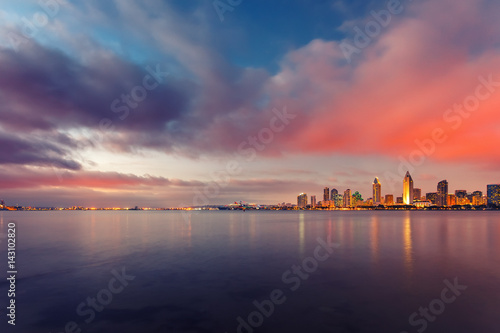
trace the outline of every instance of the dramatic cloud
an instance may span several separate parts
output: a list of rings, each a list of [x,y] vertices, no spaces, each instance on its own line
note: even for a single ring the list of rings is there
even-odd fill
[[[283,143],[283,149],[306,152],[341,152],[351,154],[379,153],[391,156],[409,154],[418,147],[414,141],[431,138],[434,128],[442,128],[447,138],[444,143],[436,144],[440,154],[433,155],[433,159],[455,159],[468,160],[472,157],[491,161],[499,158],[494,147],[500,138],[498,127],[499,115],[497,111],[500,106],[500,74],[496,70],[500,64],[498,44],[500,38],[492,33],[494,24],[498,27],[490,13],[498,11],[498,4],[486,1],[455,4],[448,1],[418,4],[411,10],[412,18],[394,18],[391,26],[370,46],[362,51],[360,58],[351,65],[346,65],[339,43],[316,40],[305,47],[288,55],[270,88],[274,94],[288,97],[277,99],[282,103],[293,105],[305,115],[295,139]],[[488,96],[472,111],[464,110],[464,114],[446,112],[456,104],[463,104],[469,96],[475,96],[478,85],[483,85],[480,92]],[[494,82],[488,85],[483,84],[484,80]]]
[[[84,187],[99,189],[108,189],[125,188],[134,189],[145,186],[184,186],[189,185],[189,182],[185,182],[178,180],[170,180],[162,177],[142,176],[138,176],[130,174],[122,174],[115,172],[81,171],[79,172],[48,170],[39,170],[31,168],[2,168],[0,170],[5,177],[0,186],[3,189],[26,188],[34,188],[48,186],[63,187],[67,188]]]
[[[0,110],[4,127],[26,131],[31,130],[65,129],[83,126],[90,128],[99,128],[100,121],[104,118],[124,118],[128,117],[127,121],[116,122],[116,127],[123,130],[144,130],[163,131],[168,122],[179,117],[187,103],[187,97],[182,92],[182,84],[171,85],[167,83],[159,84],[168,79],[163,73],[165,69],[160,67],[159,82],[145,69],[126,62],[112,54],[98,55],[85,65],[55,50],[47,49],[32,41],[19,52],[8,49],[0,49],[0,65],[3,69],[0,79],[0,95],[5,102]],[[139,104],[133,99],[134,95],[145,100]],[[153,92],[146,88],[132,89],[146,84]],[[151,73],[157,72],[156,66],[151,65]],[[122,101],[122,94],[133,97]],[[145,92],[147,96],[140,95]]]
[[[26,165],[47,166],[66,169],[77,170],[81,168],[80,162],[69,159],[64,159],[63,157],[70,155],[69,148],[76,148],[75,142],[65,135],[59,134],[53,140],[56,144],[50,143],[48,137],[40,138],[32,136],[28,139],[12,135],[8,136],[0,132],[0,147],[2,147],[0,151],[0,164],[13,164]]]

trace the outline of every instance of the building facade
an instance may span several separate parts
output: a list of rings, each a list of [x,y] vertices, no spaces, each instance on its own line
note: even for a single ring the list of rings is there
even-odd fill
[[[465,190],[456,190],[455,192],[456,200],[456,204],[459,205],[465,205],[469,203],[470,203],[467,197],[467,191]]]
[[[456,198],[455,194],[448,194],[447,196],[447,200],[446,205],[448,206],[452,206],[457,204]]]
[[[485,204],[484,203],[483,200],[483,192],[481,191],[474,191],[472,194],[472,204],[476,206]]]
[[[333,199],[333,200],[335,207],[343,207],[343,195],[341,194],[336,194],[334,198]]]
[[[394,205],[394,196],[392,194],[389,194],[385,195],[385,197],[384,204],[386,205],[390,205],[388,206]]]
[[[500,206],[500,184],[493,184],[491,185],[487,185],[487,202],[488,206]]]
[[[330,192],[328,187],[325,187],[324,190],[323,202],[324,200],[325,202],[330,200]]]
[[[330,192],[330,200],[333,201],[335,200],[336,195],[338,195],[338,190],[334,188],[332,188]]]
[[[444,206],[447,204],[448,188],[448,184],[447,180],[443,180],[438,183],[437,190],[437,203],[435,203],[439,206]]]
[[[350,189],[348,189],[344,191],[343,200],[343,207],[347,208],[351,208],[352,206],[352,194]]]
[[[421,200],[422,194],[422,192],[420,188],[414,188],[413,193],[413,197],[414,201],[417,200]]]
[[[432,192],[430,193],[426,193],[426,200],[430,202],[432,203],[430,204],[436,205],[437,203],[437,192]]]
[[[316,197],[317,196],[313,195],[311,197],[311,208],[315,208],[317,204]]]
[[[381,184],[378,178],[379,177],[376,177],[373,183],[373,204],[376,205],[381,204],[381,200],[382,196],[381,195]]]
[[[300,208],[306,208],[308,199],[307,194],[303,193],[301,193],[297,198],[297,206]]]

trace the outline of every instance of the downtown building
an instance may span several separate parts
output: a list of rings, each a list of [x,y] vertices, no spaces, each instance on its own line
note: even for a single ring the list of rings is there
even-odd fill
[[[448,195],[448,184],[447,180],[443,180],[438,183],[437,190],[437,197],[436,204],[439,206],[445,206],[447,205]]]
[[[465,205],[470,203],[470,202],[467,195],[467,191],[465,190],[456,190],[455,192],[456,204],[459,205]]]
[[[331,201],[335,201],[336,196],[339,194],[337,189],[333,188],[332,188],[330,192],[330,199]]]
[[[422,190],[419,188],[414,188],[413,193],[413,197],[414,201],[419,200],[421,200],[422,196]]]
[[[499,207],[500,205],[500,184],[494,184],[490,185],[487,185],[487,202],[488,206],[495,206]]]
[[[328,202],[330,199],[330,191],[328,187],[325,187],[324,189],[323,202]]]
[[[311,208],[315,208],[317,204],[316,197],[316,195],[312,195],[311,198]]]
[[[381,204],[381,197],[382,199],[381,192],[381,184],[378,178],[379,177],[376,177],[373,183],[373,205],[377,205]]]
[[[352,194],[350,189],[348,189],[344,191],[343,200],[343,207],[346,208],[351,208],[352,206]]]
[[[344,198],[342,194],[338,194],[337,192],[332,198],[333,204],[334,202],[335,207],[343,207],[343,198]]]
[[[448,206],[452,206],[457,205],[457,199],[455,194],[447,194],[447,198],[446,205]]]
[[[394,195],[390,194],[387,194],[386,196],[385,194],[385,198],[384,203],[386,206],[390,206],[394,205]]]
[[[303,193],[301,193],[297,198],[297,206],[300,208],[306,208],[308,201],[308,199],[307,194]]]
[[[437,192],[429,192],[431,193],[426,193],[426,200],[430,202],[434,205],[437,205],[437,196],[438,196]]]
[[[483,196],[483,192],[481,191],[474,191],[472,194],[472,204],[476,206],[483,205],[484,203]]]
[[[410,171],[407,171],[403,183],[403,203],[406,205],[412,205],[413,203],[414,193],[413,180],[409,172]]]

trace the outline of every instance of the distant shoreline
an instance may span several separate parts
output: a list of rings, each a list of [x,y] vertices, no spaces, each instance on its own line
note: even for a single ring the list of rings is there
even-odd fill
[[[132,209],[126,208],[79,208],[75,209],[71,208],[47,208],[43,207],[37,208],[27,207],[12,209],[0,209],[0,212],[6,211],[15,212],[36,212],[59,211],[175,211],[188,212],[211,211],[239,211],[243,212],[250,211],[320,211],[340,211],[344,212],[349,211],[355,212],[356,211],[499,211],[500,207],[489,207],[481,206],[477,207],[471,206],[460,206],[440,207],[434,206],[421,208],[404,206],[393,208],[367,207],[332,209],[308,209],[286,208],[237,208],[215,207],[203,207],[181,208],[137,208]]]

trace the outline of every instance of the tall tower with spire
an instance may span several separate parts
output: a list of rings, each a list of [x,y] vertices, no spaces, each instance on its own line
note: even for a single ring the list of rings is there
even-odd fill
[[[414,191],[413,180],[408,170],[407,172],[404,179],[403,186],[403,202],[405,205],[409,205],[413,204],[413,193]]]
[[[380,204],[381,202],[381,184],[378,178],[379,177],[376,177],[373,183],[373,203],[376,204]]]

